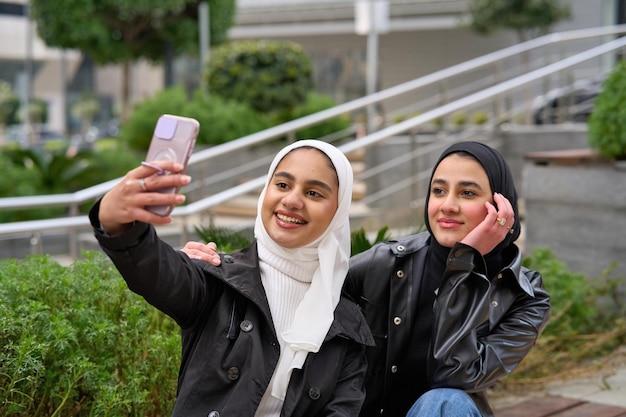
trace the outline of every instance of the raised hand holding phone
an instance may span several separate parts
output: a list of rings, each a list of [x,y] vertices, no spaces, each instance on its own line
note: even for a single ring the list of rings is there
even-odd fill
[[[160,117],[157,121],[152,139],[146,157],[146,161],[141,164],[155,169],[155,175],[166,175],[171,172],[163,170],[151,162],[155,161],[168,161],[180,163],[185,168],[179,173],[185,173],[189,158],[193,150],[199,130],[199,123],[196,119],[166,114]],[[146,207],[146,209],[161,216],[168,216],[173,209],[173,205],[152,205]],[[179,187],[165,187],[153,191],[170,194],[174,194],[179,191]],[[140,182],[140,184],[145,192],[145,182]]]

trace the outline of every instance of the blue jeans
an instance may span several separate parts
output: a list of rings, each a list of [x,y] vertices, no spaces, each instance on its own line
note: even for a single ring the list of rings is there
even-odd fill
[[[428,391],[418,398],[405,417],[481,417],[481,414],[470,396],[462,390],[447,388],[439,388]]]

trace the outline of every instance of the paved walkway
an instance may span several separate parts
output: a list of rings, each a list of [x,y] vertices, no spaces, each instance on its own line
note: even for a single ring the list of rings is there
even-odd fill
[[[502,409],[529,399],[539,397],[556,396],[621,407],[626,407],[626,346],[622,346],[613,353],[610,360],[603,364],[595,371],[591,371],[567,377],[563,380],[552,381],[536,389],[519,391],[514,389],[509,392],[505,389],[497,390],[490,394],[490,400],[495,410]]]

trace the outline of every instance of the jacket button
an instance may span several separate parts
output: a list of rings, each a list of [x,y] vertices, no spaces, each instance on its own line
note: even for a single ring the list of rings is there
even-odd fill
[[[227,374],[228,379],[234,381],[238,379],[240,375],[239,369],[236,367],[232,367],[228,369]]]
[[[254,327],[254,326],[250,320],[243,320],[240,324],[240,329],[244,332],[250,332]]]
[[[308,394],[311,399],[316,400],[320,398],[321,394],[320,389],[316,387],[312,387],[311,389],[310,387]]]
[[[497,307],[498,306],[498,302],[496,301],[492,301],[491,305],[494,307]]]
[[[403,270],[398,270],[396,273],[397,278],[401,279],[404,278],[405,275]]]
[[[398,251],[401,252],[405,251],[405,247],[402,245],[398,245],[397,248]]]
[[[234,263],[234,260],[232,256],[230,255],[224,255],[223,257],[223,261],[226,263],[230,264]]]
[[[209,417],[220,417],[220,413],[217,411],[212,411],[206,416]]]
[[[400,325],[402,321],[403,320],[399,317],[394,317],[393,321],[395,325]]]
[[[394,366],[391,366],[391,373],[396,373],[398,369],[396,365],[392,365]]]

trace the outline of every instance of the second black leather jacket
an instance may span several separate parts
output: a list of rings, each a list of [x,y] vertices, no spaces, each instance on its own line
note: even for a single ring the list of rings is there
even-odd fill
[[[427,231],[404,239],[377,244],[370,250],[352,257],[349,275],[344,289],[361,307],[375,339],[376,347],[368,348],[368,374],[366,378],[367,398],[360,416],[385,416],[396,417],[407,410],[398,410],[397,403],[411,403],[418,398],[398,399],[395,388],[427,377],[430,388],[445,387],[462,389],[471,395],[484,416],[493,416],[484,391],[509,373],[518,365],[535,343],[548,320],[550,311],[550,298],[543,285],[540,273],[522,267],[520,250],[515,245],[511,263],[490,281],[486,276],[484,261],[480,253],[468,246],[458,243],[450,252],[443,280],[433,307],[435,320],[431,339],[427,375],[408,370],[411,379],[398,380],[399,368],[411,337],[416,302],[413,287],[420,284],[430,237]]]

